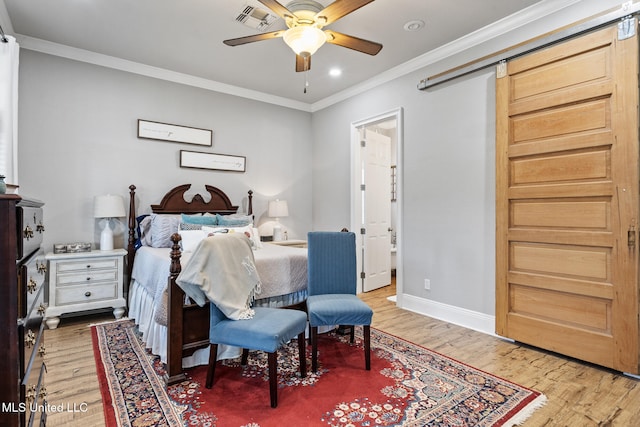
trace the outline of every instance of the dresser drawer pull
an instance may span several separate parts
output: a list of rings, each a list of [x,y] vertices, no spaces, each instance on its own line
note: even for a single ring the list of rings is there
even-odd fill
[[[38,314],[42,316],[46,311],[47,306],[45,304],[41,303],[38,308],[37,311]]]
[[[33,280],[34,279],[30,277],[30,278],[27,285],[27,289],[29,293],[34,293],[37,288],[37,282]]]
[[[44,344],[43,344],[39,347],[38,354],[42,357],[44,357],[46,354],[46,348]]]
[[[45,399],[47,396],[47,391],[45,386],[43,385],[42,384],[39,394],[39,398],[41,399]]]
[[[36,341],[36,337],[33,331],[32,330],[28,330],[27,334],[26,334],[24,339],[26,347],[30,348],[34,345]]]
[[[27,225],[24,230],[24,237],[28,240],[34,237],[34,233],[30,226]]]
[[[47,267],[45,262],[41,262],[43,263],[37,263],[37,270],[40,274],[45,275],[47,270]]]
[[[45,228],[41,220],[38,225],[36,227],[36,231],[40,233],[43,233],[45,230]]]
[[[91,292],[89,291],[88,290],[85,294],[85,297],[89,297],[91,296]]]

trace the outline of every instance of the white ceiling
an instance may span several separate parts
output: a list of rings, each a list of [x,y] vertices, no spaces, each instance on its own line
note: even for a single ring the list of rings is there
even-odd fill
[[[327,28],[383,44],[383,49],[376,57],[326,43],[312,58],[312,67],[308,75],[309,87],[307,93],[303,93],[306,73],[295,73],[295,55],[280,38],[234,47],[223,45],[222,40],[254,34],[259,32],[235,21],[247,3],[267,9],[253,0],[0,0],[0,21],[6,33],[16,35],[22,46],[36,50],[56,52],[67,49],[76,52],[88,51],[173,72],[216,84],[220,83],[294,101],[303,105],[310,105],[365,82],[380,74],[513,14],[535,4],[563,3],[558,0],[377,0],[344,17]],[[418,19],[427,24],[420,31],[409,32],[402,29],[406,22]],[[341,68],[342,76],[335,78],[328,75],[332,67]],[[277,20],[267,31],[285,28],[282,20]],[[319,0],[325,7],[333,0]]]

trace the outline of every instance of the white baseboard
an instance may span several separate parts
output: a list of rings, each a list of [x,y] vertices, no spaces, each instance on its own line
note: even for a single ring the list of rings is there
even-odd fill
[[[495,316],[477,312],[470,310],[418,297],[411,295],[403,294],[401,300],[402,304],[401,308],[420,314],[440,320],[497,337],[495,333]]]

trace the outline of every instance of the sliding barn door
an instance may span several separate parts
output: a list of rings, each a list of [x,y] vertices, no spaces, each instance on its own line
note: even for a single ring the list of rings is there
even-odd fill
[[[499,335],[620,371],[638,374],[638,203],[638,44],[635,35],[619,37],[617,27],[597,31],[512,61],[497,70],[497,192],[496,331]]]

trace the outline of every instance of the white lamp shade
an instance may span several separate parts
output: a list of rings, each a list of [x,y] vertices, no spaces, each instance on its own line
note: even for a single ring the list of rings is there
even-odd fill
[[[126,216],[123,200],[121,196],[113,195],[106,195],[102,196],[96,196],[94,200],[94,218],[118,218]]]
[[[269,202],[268,212],[268,216],[275,218],[288,217],[288,206],[286,200],[279,200],[278,199]]]
[[[313,55],[326,41],[327,37],[324,31],[312,26],[297,26],[287,30],[283,36],[285,43],[298,55],[304,54]]]

